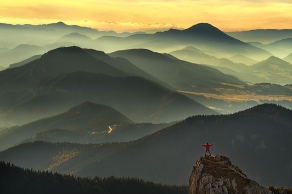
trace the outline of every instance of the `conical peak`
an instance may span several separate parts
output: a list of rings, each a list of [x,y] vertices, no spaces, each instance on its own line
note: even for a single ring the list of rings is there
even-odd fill
[[[220,31],[219,29],[208,23],[199,23],[195,25],[194,25],[187,29],[185,30],[193,30],[191,31],[195,30],[199,30],[210,31]]]

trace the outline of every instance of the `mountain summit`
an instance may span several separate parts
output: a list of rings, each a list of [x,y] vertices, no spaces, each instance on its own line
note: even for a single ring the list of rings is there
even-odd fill
[[[215,33],[220,33],[225,35],[227,34],[225,34],[220,30],[212,25],[208,23],[199,23],[195,25],[194,25],[189,28],[188,28],[183,31],[194,32],[198,34],[202,33],[202,34],[206,35],[206,33],[211,35],[211,34],[213,35]]]
[[[223,193],[221,194],[230,193],[248,193],[252,194],[254,193],[269,194],[273,193],[256,182],[252,180],[243,173],[241,169],[237,166],[231,163],[230,159],[226,156],[217,154],[216,156],[203,156],[198,160],[193,168],[189,181],[190,189],[190,194]]]

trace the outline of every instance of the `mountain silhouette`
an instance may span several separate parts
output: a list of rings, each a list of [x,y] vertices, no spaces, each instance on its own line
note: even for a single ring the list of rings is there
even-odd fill
[[[223,153],[231,158],[248,176],[262,185],[283,185],[287,187],[291,187],[291,172],[290,165],[291,151],[292,146],[291,141],[291,111],[279,106],[271,104],[263,104],[244,111],[229,115],[199,116],[193,116],[171,126],[145,137],[132,142],[116,144],[94,145],[85,145],[63,144],[58,148],[53,144],[44,143],[38,142],[20,145],[7,150],[0,154],[0,159],[9,162],[28,168],[46,169],[52,165],[54,166],[51,170],[63,173],[76,172],[75,175],[86,176],[94,176],[98,173],[100,177],[112,175],[119,177],[125,176],[133,177],[137,177],[162,183],[175,184],[183,184],[187,182],[195,159],[200,157],[204,152],[201,144],[207,142],[211,142],[215,145],[211,147],[211,154]],[[69,154],[73,151],[81,154],[71,156],[71,159],[67,160],[51,161],[54,157],[62,158],[64,154]],[[48,153],[44,156],[43,152]]]
[[[10,64],[15,63],[24,60],[32,56],[42,54],[45,52],[43,48],[38,46],[33,45],[21,44],[14,48],[4,52],[0,54],[0,65],[8,67]]]
[[[0,81],[1,90],[0,93],[4,93],[6,91],[16,91],[26,89],[28,89],[33,82],[45,76],[49,76],[77,71],[84,71],[97,73],[101,73],[109,75],[118,76],[125,76],[128,74],[121,71],[109,65],[104,62],[97,59],[78,47],[65,47],[52,50],[46,53],[39,58],[25,65],[21,66],[17,68],[8,69],[0,72],[0,77],[2,78]]]
[[[43,141],[58,142],[86,143],[121,142],[134,140],[159,130],[170,125],[171,124],[158,124],[142,123],[136,124],[132,121],[116,110],[110,107],[104,105],[91,103],[92,102],[86,102],[72,108],[65,112],[57,115],[48,117],[40,120],[17,127],[14,127],[6,130],[7,133],[3,132],[0,136],[1,141],[0,146],[1,150],[12,146],[21,142],[41,140]]]
[[[272,55],[266,51],[250,45],[246,43],[229,36],[215,27],[209,24],[201,23],[184,30],[171,29],[167,31],[161,32],[157,32],[154,34],[136,34],[128,36],[123,38],[111,36],[104,36],[97,39],[96,41],[99,46],[95,49],[103,50],[107,52],[112,52],[116,50],[123,50],[131,48],[141,48],[145,47],[158,52],[169,52],[175,48],[180,48],[183,46],[193,46],[201,50],[208,50],[213,51],[219,53],[223,55],[232,56],[237,54],[241,54],[258,60],[262,60]],[[161,42],[164,46],[162,47],[157,43]]]
[[[217,69],[223,73],[230,75],[234,75],[242,80],[246,80],[244,72],[245,71],[247,70],[247,66],[242,62],[240,63],[232,62],[234,61],[224,58],[218,58],[214,56],[207,54],[200,50],[190,46],[183,49],[171,52],[169,53],[180,59],[195,63],[208,65],[213,67]]]
[[[282,59],[285,61],[290,62],[288,63],[292,64],[292,53],[291,53],[284,58]]]
[[[199,23],[197,24],[192,26],[182,31],[193,33],[195,33],[197,35],[204,35],[205,32],[207,36],[208,35],[221,35],[225,36],[224,33],[217,28],[208,23]]]
[[[215,114],[217,113],[182,95],[165,88],[147,80],[135,76],[123,77],[114,77],[102,74],[98,74],[85,72],[73,72],[44,78],[39,80],[32,85],[30,90],[25,93],[24,98],[19,102],[19,98],[14,99],[18,104],[10,103],[13,106],[1,115],[0,119],[4,121],[10,121],[22,124],[52,115],[58,114],[67,110],[72,107],[85,101],[89,101],[110,106],[116,109],[124,114],[132,120],[136,122],[152,122],[156,123],[165,122],[170,122],[186,118],[191,115],[204,114]],[[15,96],[11,92],[6,98],[4,106],[5,108],[6,101],[10,100],[9,95]]]
[[[19,67],[35,60],[40,58],[42,56],[40,55],[35,55],[33,56],[28,58],[22,61],[16,63],[10,64],[9,68],[12,68]]]
[[[290,53],[292,52],[292,38],[288,38],[280,40],[279,40],[269,44],[267,45],[271,46],[281,49],[282,49]]]
[[[258,62],[254,60],[245,56],[241,55],[235,55],[229,58],[228,59],[236,63],[242,63],[248,65],[252,65]]]
[[[141,69],[168,84],[178,90],[187,90],[191,91],[195,86],[198,90],[202,89],[203,90],[207,87],[214,87],[220,85],[220,82],[231,83],[244,83],[233,76],[231,76],[224,74],[217,70],[213,68],[207,67],[202,65],[194,64],[176,59],[171,58],[165,55],[148,50],[144,49],[133,49],[129,50],[117,51],[110,54],[110,56],[117,57],[122,57],[127,59]]]
[[[289,52],[281,48],[273,46],[274,45],[264,44],[263,44],[259,42],[249,42],[247,43],[256,47],[260,48],[269,52],[273,55],[277,57],[283,57],[289,54]],[[260,61],[259,59],[258,61]]]
[[[211,65],[217,62],[218,58],[215,57],[207,54],[200,50],[194,47],[189,46],[179,50],[177,50],[170,52],[170,54],[182,60],[184,60],[198,64],[206,64]]]
[[[152,81],[168,88],[172,89],[173,88],[169,85],[156,78],[150,74],[144,71],[133,64],[128,60],[124,58],[118,57],[115,58],[111,57],[103,52],[104,51],[98,51],[91,49],[85,49],[85,51],[89,53],[89,54],[106,63],[120,70],[128,73],[131,75],[135,75]]]
[[[7,133],[0,136],[1,141],[0,145],[1,148],[11,146],[27,138],[34,136],[38,133],[43,132],[49,129],[69,129],[74,132],[68,135],[75,135],[75,139],[77,137],[81,138],[89,133],[94,132],[98,133],[108,130],[108,126],[115,125],[123,125],[132,124],[134,123],[119,112],[108,106],[86,102],[72,108],[65,112],[61,114],[54,116],[49,117],[41,120],[18,127],[12,129]]]
[[[261,82],[267,82],[279,84],[289,84],[290,82],[292,70],[292,65],[289,63],[279,58],[272,56],[265,60],[257,63],[251,66],[250,66],[252,73],[253,74],[263,78],[265,80]]]
[[[241,54],[249,56],[251,56],[254,58],[258,58],[271,55],[269,53],[263,50],[260,50],[254,47],[251,47],[247,44],[231,37],[226,34],[217,28],[207,23],[200,23],[182,31],[182,34],[189,38],[190,37],[192,37],[194,42],[195,42],[200,45],[201,43],[201,47],[206,48],[204,49],[213,48],[210,50],[218,50],[222,52],[230,55],[231,54]],[[251,52],[255,52],[254,54]]]
[[[260,42],[264,44],[266,44],[277,41],[282,39],[291,38],[292,38],[292,30],[290,29],[257,29],[253,30],[243,31],[231,32],[227,32],[227,34],[231,36],[244,42]]]
[[[85,35],[75,32],[68,34],[59,38],[56,42],[56,43],[69,42],[76,46],[84,47],[87,48],[91,48],[92,46],[93,40],[89,37]]]

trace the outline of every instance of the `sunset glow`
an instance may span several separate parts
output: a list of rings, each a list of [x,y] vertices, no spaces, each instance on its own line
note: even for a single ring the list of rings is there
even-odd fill
[[[16,1],[6,0],[1,0],[0,5],[0,23],[23,24],[44,24],[62,21],[70,25],[77,25],[86,26],[103,30],[130,31],[145,29],[172,28],[186,28],[200,22],[207,22],[220,28],[225,31],[237,31],[261,28],[269,28],[276,29],[291,28],[292,20],[292,0],[279,0],[275,1],[261,0],[212,0],[208,1],[198,0],[161,0],[157,1],[131,0],[112,0],[108,1],[92,0],[65,0],[61,1],[53,0],[46,0],[38,1],[34,0],[26,1],[14,0]]]

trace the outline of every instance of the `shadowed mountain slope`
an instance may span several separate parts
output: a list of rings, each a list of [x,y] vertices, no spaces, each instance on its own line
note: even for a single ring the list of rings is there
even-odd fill
[[[197,48],[202,49],[207,49],[215,51],[229,55],[242,54],[247,56],[251,56],[253,58],[259,58],[271,56],[268,52],[249,45],[234,38],[229,36],[215,27],[207,23],[199,23],[185,30],[179,31],[172,30],[165,32],[165,36],[178,34],[185,42],[189,42],[194,44]]]
[[[232,76],[224,74],[217,70],[213,68],[208,67],[201,65],[195,64],[169,57],[165,55],[148,50],[142,49],[133,49],[129,50],[118,51],[110,54],[110,55],[116,57],[122,57],[127,59],[141,69],[170,85],[176,89],[181,90],[190,90],[190,91],[194,88],[198,88],[203,90],[206,87],[210,87],[219,86],[222,84],[219,82],[230,83],[243,83],[243,82]]]
[[[205,153],[201,144],[207,142],[215,144],[211,147],[211,154],[221,153],[230,156],[237,165],[251,178],[263,185],[282,185],[291,187],[291,170],[290,166],[292,156],[290,151],[292,148],[291,138],[292,132],[292,111],[282,107],[270,104],[263,104],[241,112],[230,115],[198,116],[190,117],[185,120],[143,138],[129,143],[86,145],[63,144],[57,148],[57,144],[51,144],[38,142],[20,145],[7,150],[0,154],[0,160],[8,161],[27,168],[43,169],[47,169],[64,173],[75,172],[76,175],[94,177],[97,173],[101,176],[113,175],[119,177],[125,176],[136,177],[163,183],[174,184],[183,184],[188,181],[192,167],[196,158]],[[71,157],[67,160],[62,159],[66,155]],[[53,159],[58,157],[58,161]],[[42,154],[44,151],[46,155]]]
[[[198,103],[182,95],[160,86],[145,79],[133,76],[127,77],[113,77],[101,74],[97,74],[84,72],[75,72],[44,78],[39,80],[32,85],[30,90],[27,95],[26,99],[1,115],[0,118],[2,120],[17,122],[21,124],[33,121],[47,116],[61,113],[76,105],[86,101],[108,105],[116,109],[124,114],[132,120],[136,122],[171,122],[177,120],[183,119],[191,115],[204,114],[214,114],[216,113]],[[7,95],[6,99],[9,99]]]
[[[72,194],[91,194],[95,193],[104,194],[114,194],[118,193],[123,194],[129,193],[152,194],[188,194],[188,186],[172,186],[157,184],[148,181],[144,181],[136,178],[131,179],[129,178],[120,178],[110,177],[102,179],[97,176],[93,179],[77,177],[74,177],[70,175],[60,175],[62,174],[40,171],[34,171],[30,169],[24,169],[9,163],[5,163],[1,161],[0,166],[1,172],[0,176],[1,184],[1,192],[6,193],[17,193],[28,194],[35,193],[52,194],[50,193],[59,194],[69,193]]]
[[[97,59],[89,54],[78,47],[67,47],[65,48],[60,48],[50,51],[43,55],[39,58],[25,65],[21,66],[17,68],[8,69],[0,72],[0,85],[1,89],[0,93],[3,93],[7,91],[16,91],[25,89],[29,89],[31,83],[45,76],[50,76],[59,74],[72,72],[79,71],[84,71],[88,72],[101,73],[114,76],[126,76],[127,74],[109,65],[104,62]]]
[[[260,78],[266,82],[270,82],[278,84],[287,84],[291,83],[292,73],[292,65],[289,63],[279,58],[275,57],[271,57],[263,61],[257,63],[251,66],[250,65],[250,70],[253,75],[257,75]]]
[[[266,51],[250,45],[246,43],[240,41],[234,38],[229,36],[215,27],[209,24],[205,23],[201,23],[193,26],[187,29],[183,30],[179,30],[171,29],[167,31],[163,32],[158,32],[154,34],[140,34],[132,35],[128,37],[124,38],[108,37],[103,37],[97,40],[103,45],[108,45],[115,43],[119,46],[113,50],[118,50],[130,48],[135,45],[153,41],[171,42],[171,45],[182,46],[186,45],[193,46],[201,50],[209,50],[213,51],[230,56],[238,54],[241,54],[252,58],[261,60],[272,55]],[[105,50],[106,49],[110,49],[109,45]]]
[[[128,73],[131,75],[135,75],[152,81],[166,87],[171,89],[171,86],[165,83],[146,72],[136,66],[126,59],[124,58],[119,57],[113,58],[101,51],[97,51],[92,49],[85,49],[86,53],[87,52],[98,59],[120,70]]]
[[[1,142],[0,147],[6,146],[5,147],[11,146],[21,141],[36,135],[37,133],[45,131],[49,129],[58,129],[56,128],[75,130],[75,136],[78,135],[78,129],[83,132],[79,134],[79,138],[80,138],[90,132],[94,132],[98,133],[108,130],[108,126],[113,125],[121,125],[132,124],[134,123],[119,112],[107,106],[98,104],[94,104],[89,102],[86,102],[74,107],[63,113],[58,115],[49,117],[41,120],[18,127],[15,127],[4,132],[0,136]]]
[[[21,142],[41,140],[45,141],[56,142],[88,143],[111,142],[117,141],[118,142],[130,141],[144,136],[159,130],[170,125],[171,124],[151,124],[149,123],[135,124],[121,113],[110,107],[104,105],[91,103],[92,102],[86,102],[72,108],[65,112],[58,115],[39,120],[22,126],[9,128],[0,133],[0,149],[8,148]]]

